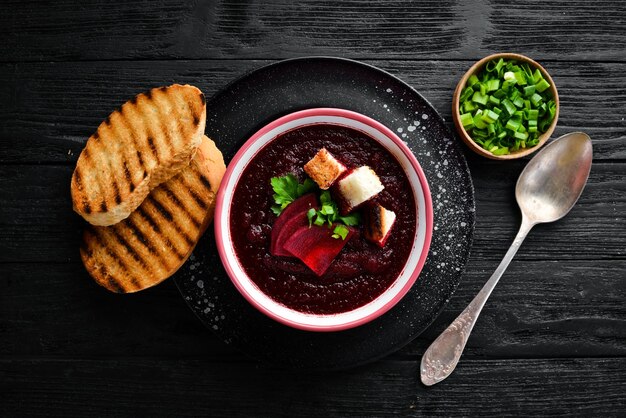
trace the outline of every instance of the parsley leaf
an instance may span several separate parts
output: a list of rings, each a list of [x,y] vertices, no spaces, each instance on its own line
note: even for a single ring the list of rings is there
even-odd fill
[[[312,180],[307,178],[303,183],[299,183],[297,178],[293,173],[288,173],[287,175],[280,177],[273,177],[270,181],[275,194],[273,196],[275,204],[270,208],[277,216],[292,202],[303,195],[315,190],[317,186]]]

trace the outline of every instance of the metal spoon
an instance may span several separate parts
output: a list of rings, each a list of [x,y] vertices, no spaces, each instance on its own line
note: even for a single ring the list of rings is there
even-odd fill
[[[454,321],[430,346],[423,355],[421,363],[421,380],[427,387],[446,379],[456,367],[475,323],[484,305],[528,233],[535,224],[555,221],[566,215],[576,203],[587,181],[592,161],[592,146],[589,136],[581,132],[575,132],[563,136],[555,140],[538,153],[526,166],[519,177],[516,187],[516,199],[522,213],[521,227],[506,255],[491,277],[478,294]]]

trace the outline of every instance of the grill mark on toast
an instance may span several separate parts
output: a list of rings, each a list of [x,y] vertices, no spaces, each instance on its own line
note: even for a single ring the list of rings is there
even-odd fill
[[[160,238],[165,242],[166,246],[172,250],[180,261],[184,258],[185,254],[181,254],[179,250],[174,246],[172,242],[166,234],[161,234],[161,228],[157,224],[155,220],[145,211],[143,207],[140,207],[139,214],[146,219],[152,228],[158,233]],[[152,198],[150,201],[156,209],[156,207],[154,204],[156,201]]]
[[[207,203],[195,190],[191,189],[189,191],[191,195],[194,200],[202,209],[206,209],[208,205],[207,204]]]
[[[118,188],[116,186],[115,195],[115,203],[119,205],[121,203],[122,199]]]
[[[86,161],[84,165],[86,167],[93,167],[95,164],[91,160],[91,148],[87,145],[83,150],[80,158],[84,158]],[[85,205],[90,211],[84,211],[88,214],[92,213],[93,211],[98,209],[92,207],[92,203],[97,203],[95,202],[89,202],[89,195],[84,188],[81,193],[81,197],[83,198]],[[88,183],[94,186],[89,189],[95,189],[95,194],[100,195],[103,190],[102,188],[100,176],[93,176],[93,182]],[[99,140],[98,142],[93,144],[102,144]],[[77,172],[79,169],[80,165],[77,165]],[[102,203],[99,207],[102,208]],[[103,211],[106,210],[106,203],[105,208]]]
[[[99,190],[103,200],[100,205],[101,212],[107,212],[109,207],[114,201],[117,206],[122,201],[118,181],[117,171],[111,157],[116,155],[117,151],[114,147],[116,141],[113,140],[117,133],[115,128],[111,122],[111,117],[117,113],[113,111],[100,126],[99,129],[106,125],[105,137],[104,141],[99,142],[100,146],[100,153],[104,156],[103,161],[104,165],[108,168],[107,178],[102,178],[102,176],[95,176],[96,179],[106,182],[108,187],[102,187],[103,183],[99,183]]]
[[[153,204],[156,209],[166,220],[171,222],[173,220],[173,216],[170,211],[169,211],[159,202],[154,198],[153,197],[152,202]]]
[[[198,175],[199,179],[202,184],[207,190],[211,191],[211,185],[208,179],[203,175]]]
[[[115,247],[108,246],[106,242],[101,235],[102,234],[97,234],[98,240],[103,247],[106,251],[125,272],[128,278],[133,285],[137,288],[141,287],[135,276],[132,274],[133,270],[132,266],[129,266],[127,262],[124,258],[122,254],[117,251],[115,251]],[[103,228],[102,232],[112,232],[116,240],[117,238],[115,228],[110,228],[111,230]],[[126,290],[121,282],[117,281],[119,286]]]
[[[201,222],[197,220],[194,216],[193,212],[189,211],[181,201],[169,187],[167,184],[163,184],[163,189],[167,197],[179,210],[189,218],[196,228],[200,229]]]
[[[91,214],[91,208],[89,203],[86,199],[83,187],[82,180],[82,176],[80,168],[79,169],[78,165],[74,172],[74,178],[76,185],[80,198],[80,202],[82,205],[82,210],[87,214]]]
[[[159,213],[170,222],[171,225],[178,234],[180,236],[186,241],[187,245],[192,246],[194,245],[194,241],[187,233],[187,232],[182,229],[178,222],[174,221],[173,216],[161,203],[157,199],[154,195],[151,201]]]
[[[151,268],[146,260],[137,251],[134,246],[129,243],[122,235],[118,229],[117,225],[113,227],[112,226],[111,230],[114,236],[118,243],[122,245],[130,255],[144,270],[152,275],[154,272],[153,268]],[[130,272],[127,274],[132,278],[133,274]],[[137,282],[137,287],[140,287],[138,283]]]
[[[122,196],[121,191],[124,185],[122,179],[118,174],[119,170],[112,158],[108,158],[108,163],[111,170],[111,174],[114,191],[114,199],[116,204],[119,205],[122,201]],[[111,136],[115,138],[126,136],[124,134],[120,134],[120,127],[125,125],[125,117],[118,107],[110,116],[111,118],[115,117],[115,124],[110,124],[108,128]],[[132,184],[132,180],[130,176],[130,172],[128,171],[126,159],[126,153],[123,148],[120,153],[120,158],[125,177],[127,184]],[[116,149],[111,142],[111,152],[117,152],[117,147]]]
[[[147,240],[143,232],[139,228],[135,222],[133,216],[128,217],[126,220],[127,225],[133,234],[151,253],[155,253],[155,249],[151,244],[149,240]]]
[[[148,92],[137,95],[137,105],[132,108],[133,109],[136,122],[139,126],[136,127],[138,132],[142,132],[146,135],[139,138],[145,138],[138,150],[141,150],[142,154],[143,167],[147,170],[150,165],[152,158],[157,165],[160,165],[160,159],[158,149],[155,142],[155,131],[151,122],[147,115],[150,111],[152,94],[147,94]],[[144,171],[144,179],[148,176]],[[138,100],[141,98],[146,100]]]
[[[117,293],[124,293],[125,289],[121,287],[119,283],[115,281],[115,279],[104,267],[104,274],[106,277],[108,284],[113,291]]]
[[[200,92],[200,94],[199,94],[203,107],[206,103],[206,100],[204,94]]]
[[[113,183],[113,197],[115,201],[115,204],[119,205],[122,201],[122,196],[120,192],[121,189],[119,181],[120,179],[118,175],[117,176],[118,171],[116,165],[111,157],[107,159],[111,173],[111,183]],[[109,134],[114,138],[118,138],[120,136],[118,130],[119,123],[115,125],[111,123],[111,117],[117,116],[118,121],[124,121],[124,116],[116,109],[107,117],[109,130]],[[124,152],[122,151],[120,158],[122,161],[122,165],[126,165],[126,160],[124,157]],[[111,153],[114,155],[113,153],[117,151],[116,149],[111,149]],[[111,148],[113,148],[113,144],[110,140]]]
[[[150,226],[157,234],[161,234],[161,230],[157,223],[155,221],[145,210],[142,204],[137,210],[138,214],[145,220],[147,221]]]
[[[198,187],[198,180],[206,187],[205,180],[208,184],[208,182],[203,175],[195,171],[188,176],[181,176],[183,185],[192,198],[196,203],[202,210],[206,210],[208,208],[208,204],[207,199],[205,199],[196,191]],[[210,185],[209,183],[206,191],[211,192]],[[190,179],[187,177],[192,177]],[[189,182],[191,180],[191,185]]]
[[[193,124],[196,128],[198,126],[199,122],[199,117],[195,111],[193,113]]]
[[[145,178],[147,174],[146,168],[145,165],[143,158],[143,155],[141,151],[137,150],[136,152],[139,163],[144,173],[143,178]]]
[[[129,187],[129,192],[131,193],[135,190],[135,185],[132,178],[126,159],[124,159],[123,164],[124,171],[124,175]]]
[[[157,164],[160,164],[160,159],[159,155],[158,150],[155,143],[155,134],[150,121],[147,116],[147,108],[154,105],[152,102],[152,91],[150,90],[137,96],[138,97],[143,96],[146,98],[146,102],[137,104],[139,105],[135,107],[135,114],[142,124],[143,124],[143,128],[147,134],[147,143],[149,149]]]
[[[127,118],[127,114],[123,113],[126,108],[126,113],[133,107],[131,106],[122,105],[120,113],[121,117],[119,121],[125,132],[130,138],[132,142],[132,147],[136,150],[136,156],[138,160],[139,166],[140,169],[145,172],[146,169],[143,162],[142,156],[139,150],[140,148],[135,130],[131,127]],[[127,180],[129,184],[129,189],[131,193],[135,190],[136,186],[131,175],[129,170],[127,166],[127,158],[124,158],[124,163],[125,175]],[[130,152],[128,156],[132,159],[132,152]]]
[[[98,130],[91,136],[95,139],[98,140],[100,136]]]
[[[179,142],[184,142],[184,138],[186,138],[186,132],[184,126],[180,122],[180,116],[177,111],[177,107],[175,102],[172,100],[174,99],[171,94],[167,94],[165,89],[161,91],[165,92],[161,95],[167,103],[171,106],[172,110],[171,113],[177,112],[177,115],[171,119],[175,125],[178,133],[178,137],[174,136],[171,140],[171,147],[175,146]],[[166,120],[169,118],[165,117],[161,120]],[[178,141],[174,141],[174,139],[178,139]]]
[[[132,270],[124,260],[122,255],[113,250],[107,243],[103,234],[108,235],[108,228],[102,228],[97,232],[93,235],[95,239],[98,244],[116,264],[120,267],[126,272],[131,283],[137,288],[141,287],[140,286],[136,279],[132,274]],[[118,289],[121,289],[122,292],[127,290],[120,281],[115,281],[113,276],[109,275],[109,284],[115,283]]]
[[[115,202],[119,205],[121,201],[120,189],[118,183],[115,173],[115,171],[112,163],[109,160],[109,167],[111,171],[111,182],[113,186],[113,193]]]
[[[127,225],[131,231],[142,245],[144,246],[152,257],[149,261],[157,261],[161,265],[164,270],[170,270],[166,263],[163,257],[159,253],[152,242],[146,238],[144,234],[137,225],[133,216],[132,216],[127,219]]]
[[[117,242],[123,247],[124,247],[131,257],[140,264],[144,264],[142,259],[133,247],[121,234],[118,229],[118,224],[109,229]],[[145,265],[142,266],[147,269]]]
[[[158,163],[160,162],[157,150],[155,146],[153,137],[152,136],[148,136],[147,139],[149,147],[151,151],[157,162]]]
[[[156,109],[159,117],[157,117],[157,122],[159,129],[159,133],[162,134],[163,140],[163,146],[168,155],[174,155],[175,140],[176,138],[172,136],[168,125],[166,121],[172,118],[168,118],[168,113],[166,108],[168,104],[172,106],[171,113],[173,117],[173,120],[177,120],[180,116],[178,114],[174,114],[175,108],[171,103],[167,93],[163,93],[155,96],[153,100],[153,105]],[[160,102],[166,102],[164,103],[158,103]]]

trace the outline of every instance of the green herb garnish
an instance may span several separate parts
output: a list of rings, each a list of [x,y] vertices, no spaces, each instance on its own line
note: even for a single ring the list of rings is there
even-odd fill
[[[292,201],[304,195],[317,189],[316,185],[312,180],[308,178],[302,183],[300,183],[294,174],[290,173],[282,177],[275,177],[271,178],[271,184],[275,193],[273,196],[275,203],[270,209],[278,216]]]
[[[326,224],[330,227],[336,223],[342,223],[348,226],[357,226],[360,222],[360,216],[357,212],[346,216],[340,216],[337,204],[332,199],[330,192],[326,191],[322,191],[320,197],[321,209],[312,213],[310,209],[307,215],[309,221],[309,225],[314,224],[320,226]],[[336,225],[332,238],[340,238],[345,239],[349,230],[344,225]],[[345,232],[337,232],[337,228],[341,231],[347,231]]]
[[[349,232],[349,230],[346,226],[339,224],[341,225],[338,225],[334,228],[332,238],[345,240]]]
[[[529,64],[502,59],[489,61],[480,72],[471,76],[461,93],[459,110],[461,124],[475,142],[495,155],[502,155],[524,148],[529,148],[538,144],[540,136],[548,129],[556,114],[556,104],[549,89],[550,85],[539,70],[531,68]]]
[[[345,240],[349,231],[346,226],[356,226],[360,224],[361,220],[360,214],[356,212],[346,216],[341,216],[336,202],[332,200],[330,192],[326,190],[320,192],[319,199],[322,207],[318,210],[312,208],[308,210],[306,215],[309,222],[309,228],[313,225],[320,226],[327,224],[329,228],[336,224],[332,237],[336,239],[340,238]],[[270,209],[278,216],[291,203],[298,198],[310,192],[319,191],[317,185],[309,178],[305,179],[303,183],[299,183],[297,178],[294,174],[290,173],[284,176],[271,178],[271,184],[275,193],[273,196],[275,204]]]

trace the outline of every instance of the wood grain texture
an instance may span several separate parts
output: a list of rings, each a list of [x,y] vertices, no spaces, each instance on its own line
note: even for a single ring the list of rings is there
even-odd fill
[[[470,360],[462,362],[448,381],[427,389],[419,383],[418,362],[386,360],[348,372],[328,374],[294,374],[261,368],[246,362],[214,362],[203,359],[162,360],[158,359],[104,359],[82,360],[49,359],[37,360],[0,360],[3,400],[0,404],[0,413],[4,416],[147,416],[310,417],[474,416],[479,409],[481,416],[532,416],[538,414],[577,416],[619,416],[626,409],[626,377],[622,372],[626,366],[626,359]]]
[[[533,416],[626,416],[626,35],[626,3],[603,1],[426,0],[350,0],[340,1],[238,0],[70,1],[45,2],[8,0],[0,3],[0,416],[191,416],[258,417]],[[460,76],[480,57],[507,50],[528,55],[542,63],[556,81],[562,105],[555,137],[577,129],[589,133],[594,143],[594,162],[589,183],[578,204],[564,220],[533,229],[487,304],[454,375],[431,389],[419,384],[419,358],[429,344],[469,302],[492,273],[516,233],[520,219],[513,192],[516,180],[527,160],[501,164],[467,153],[476,191],[477,224],[473,250],[460,286],[436,322],[414,341],[385,360],[342,373],[296,374],[265,368],[226,345],[193,317],[171,280],[142,293],[125,297],[108,293],[90,280],[79,261],[78,246],[83,221],[72,213],[69,191],[71,172],[88,137],[113,109],[146,88],[178,82],[198,85],[209,98],[235,78],[275,60],[312,55],[331,55],[362,60],[393,73],[422,93],[450,123],[451,95]]]
[[[176,82],[196,85],[209,97],[242,74],[271,62],[261,61],[236,60],[232,61],[194,61],[43,63],[0,65],[0,97],[5,98],[0,104],[0,163],[32,163],[75,162],[87,139],[106,116],[114,109],[136,94],[149,88]],[[551,73],[560,92],[561,108],[558,125],[553,138],[572,131],[585,131],[593,139],[595,160],[626,158],[626,64],[589,63],[578,65],[572,62],[549,62],[542,63]],[[440,113],[449,123],[449,129],[454,130],[451,115],[451,101],[455,85],[472,63],[461,61],[368,61],[372,64],[389,71],[417,89]]]
[[[81,2],[81,8],[68,0],[42,5],[29,1],[3,1],[0,10],[0,26],[4,40],[0,45],[0,61],[43,61],[135,59],[163,59],[282,58],[307,55],[337,55],[360,59],[374,59],[380,56],[399,59],[478,59],[491,53],[512,50],[539,59],[554,59],[590,61],[599,60],[625,61],[626,49],[623,40],[623,28],[626,23],[626,4],[619,2],[573,0],[566,2],[484,0],[476,2],[462,1],[424,1],[398,0],[381,2],[373,0],[329,1],[305,0],[296,2],[268,0],[247,2],[205,0],[194,2],[160,0],[149,3],[99,0]]]
[[[0,262],[79,262],[78,250],[82,219],[72,212],[69,187],[73,166],[0,165],[0,189],[4,201],[0,209],[0,224],[5,225],[0,230]],[[564,219],[553,224],[539,225],[529,236],[515,259],[522,260],[600,260],[625,258],[626,224],[626,164],[594,163],[589,181],[578,203]],[[519,227],[520,217],[514,198],[515,183],[526,162],[516,161],[503,165],[496,162],[489,163],[474,157],[470,160],[476,191],[477,223],[472,257],[499,261],[509,246]]]

